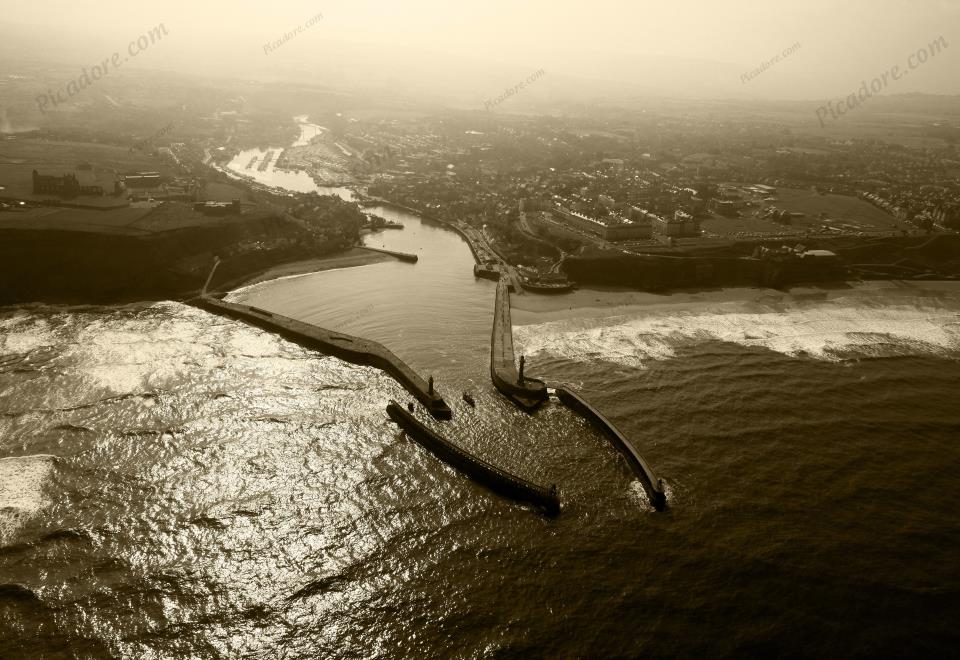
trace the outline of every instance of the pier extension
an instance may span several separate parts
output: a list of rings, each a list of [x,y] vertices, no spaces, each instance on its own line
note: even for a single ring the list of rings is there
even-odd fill
[[[393,377],[426,407],[436,419],[451,419],[452,415],[450,407],[434,389],[432,376],[427,382],[383,345],[373,341],[332,331],[250,306],[227,302],[208,296],[201,296],[189,302],[201,309],[246,322],[266,330],[274,332],[305,347],[319,350],[349,362],[381,369]]]
[[[618,428],[588,402],[573,390],[558,387],[554,389],[560,401],[595,425],[624,456],[643,486],[651,503],[657,511],[662,511],[666,505],[666,497],[663,487],[662,480],[658,479],[651,468],[630,441],[621,433]]]
[[[366,246],[362,246],[364,249],[388,255],[405,262],[412,263],[418,262],[418,255],[383,249]]]
[[[549,397],[546,386],[541,380],[523,376],[523,360],[522,356],[520,371],[516,368],[512,334],[512,327],[510,309],[510,295],[506,278],[498,281],[491,341],[491,361],[490,365],[491,377],[496,388],[525,411],[532,412]]]
[[[560,511],[560,501],[558,491],[555,485],[548,489],[508,473],[471,454],[437,434],[417,420],[412,414],[405,410],[392,400],[387,407],[388,416],[411,437],[431,452],[438,458],[477,482],[504,496],[520,501],[527,502],[542,508],[548,516],[557,516]]]

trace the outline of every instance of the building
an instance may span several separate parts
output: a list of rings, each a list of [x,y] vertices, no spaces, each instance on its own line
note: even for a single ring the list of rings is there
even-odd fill
[[[935,220],[939,225],[956,229],[960,229],[960,204],[943,204],[934,209],[933,216]]]
[[[699,236],[700,233],[698,225],[694,218],[694,216],[681,209],[674,212],[674,221],[683,223],[682,228],[682,236],[691,237]]]
[[[129,188],[154,188],[160,186],[161,181],[159,172],[135,172],[123,176],[124,183]]]
[[[104,189],[93,172],[88,170],[82,170],[61,176],[41,175],[35,168],[32,172],[33,194],[42,195],[47,194],[68,198],[83,195],[93,195],[100,196],[104,195]]]
[[[709,201],[713,211],[721,215],[729,217],[737,217],[742,204],[736,200],[720,199],[713,199]]]
[[[659,237],[678,238],[685,236],[684,232],[685,224],[683,219],[679,219],[675,216],[658,216],[654,225],[654,231]]]
[[[212,201],[202,202],[198,202],[193,205],[194,210],[202,213],[206,215],[222,216],[242,213],[241,202],[239,199],[235,199],[231,202],[216,202]]]
[[[643,219],[636,221],[618,215],[605,218],[605,229],[603,233],[603,238],[610,241],[629,240],[641,240],[651,238],[652,232],[651,224],[647,221]]]
[[[537,197],[530,197],[532,198],[521,199],[519,205],[520,212],[554,211],[554,204],[548,200]]]
[[[639,234],[638,238],[650,239],[653,235],[655,225],[659,218],[656,214],[652,213],[645,209],[635,206],[629,206],[629,216],[632,223],[639,229],[635,231]]]
[[[552,212],[557,215],[570,226],[609,241],[648,239],[651,237],[651,224],[646,218],[627,218],[617,214],[612,214],[602,218],[595,218],[580,212],[571,210],[562,204],[558,202]]]
[[[601,236],[605,226],[598,220],[583,213],[571,209],[566,206],[558,204],[553,211],[558,216],[567,224],[582,231],[599,236]]]

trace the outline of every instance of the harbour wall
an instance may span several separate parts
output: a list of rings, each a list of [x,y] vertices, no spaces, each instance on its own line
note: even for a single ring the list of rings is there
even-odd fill
[[[390,418],[411,437],[443,461],[477,482],[506,497],[538,506],[548,515],[554,516],[560,513],[560,500],[556,486],[545,488],[504,471],[471,454],[437,434],[417,420],[413,415],[394,402],[390,402],[386,409]]]
[[[604,433],[613,446],[625,456],[632,469],[642,484],[652,505],[659,511],[666,507],[666,498],[661,481],[656,476],[652,469],[632,443],[621,433],[617,427],[588,402],[573,390],[558,387],[554,389],[560,401],[585,418]]]
[[[436,391],[431,392],[429,384],[387,348],[376,342],[328,330],[250,306],[227,302],[208,296],[203,296],[189,301],[193,305],[205,310],[249,323],[266,330],[274,332],[305,347],[319,350],[349,362],[378,368],[391,375],[427,409],[436,419],[450,419],[453,415],[448,405]]]
[[[369,247],[364,245],[363,249],[388,255],[405,262],[412,263],[418,262],[418,255],[388,250],[380,248]]]

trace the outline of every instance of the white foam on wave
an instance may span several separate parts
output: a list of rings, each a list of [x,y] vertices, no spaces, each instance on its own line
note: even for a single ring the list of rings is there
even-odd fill
[[[52,345],[56,340],[50,325],[45,319],[30,317],[23,315],[17,315],[0,320],[0,355],[11,354],[23,354],[44,346]]]
[[[528,355],[546,354],[573,360],[601,360],[642,368],[646,362],[673,358],[678,347],[708,341],[722,341],[749,347],[762,347],[790,356],[804,355],[823,360],[838,360],[838,354],[850,352],[880,356],[915,354],[949,354],[960,351],[960,315],[958,309],[924,303],[909,305],[851,304],[849,300],[821,302],[814,306],[757,310],[757,303],[725,303],[711,306],[710,311],[664,309],[603,318],[580,318],[516,327],[514,333],[519,350]]]
[[[97,316],[84,321],[76,331],[75,339],[64,355],[64,360],[83,375],[92,387],[105,389],[117,394],[137,393],[145,390],[162,389],[196,366],[214,367],[222,363],[225,355],[270,358],[282,355],[282,342],[278,337],[241,326],[211,325],[209,315],[194,315],[192,308],[161,303],[157,305],[169,314],[127,318],[120,316]]]
[[[43,490],[52,475],[55,457],[48,455],[31,455],[33,456],[13,457],[0,459],[0,546],[8,544],[27,521],[50,503]]]
[[[76,342],[66,354],[69,361],[96,387],[102,387],[116,393],[129,393],[160,386],[183,371],[185,364],[201,360],[209,353],[201,329],[191,320],[177,317],[145,322],[138,319],[111,318],[94,318],[77,332]]]

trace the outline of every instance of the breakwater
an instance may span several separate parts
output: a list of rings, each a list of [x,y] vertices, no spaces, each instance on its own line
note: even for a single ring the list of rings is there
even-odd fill
[[[202,296],[188,301],[201,309],[243,321],[278,334],[305,347],[319,350],[349,362],[378,368],[391,375],[406,389],[437,419],[450,419],[452,415],[451,409],[433,387],[432,380],[426,381],[383,345],[373,341],[328,330],[250,306],[227,302],[208,296]]]
[[[506,279],[501,279],[497,285],[493,326],[491,336],[491,348],[490,369],[492,381],[499,391],[527,412],[534,410],[548,398],[546,386],[540,379],[525,377],[522,362],[519,372],[516,366],[512,334],[512,325],[510,309],[510,294]]]
[[[441,460],[477,482],[504,496],[517,500],[530,503],[542,508],[547,515],[554,516],[560,513],[560,501],[558,491],[555,485],[548,488],[543,487],[506,472],[475,456],[447,440],[427,427],[395,402],[391,401],[387,408],[388,416],[411,437]]]
[[[367,250],[384,254],[391,256],[401,261],[412,263],[418,262],[418,255],[372,247],[366,246],[362,247]]]
[[[585,418],[604,433],[613,446],[624,455],[643,486],[651,503],[657,511],[661,511],[666,505],[666,498],[661,479],[657,478],[653,471],[629,439],[624,436],[615,425],[588,402],[573,390],[557,386],[555,390],[560,401]]]

